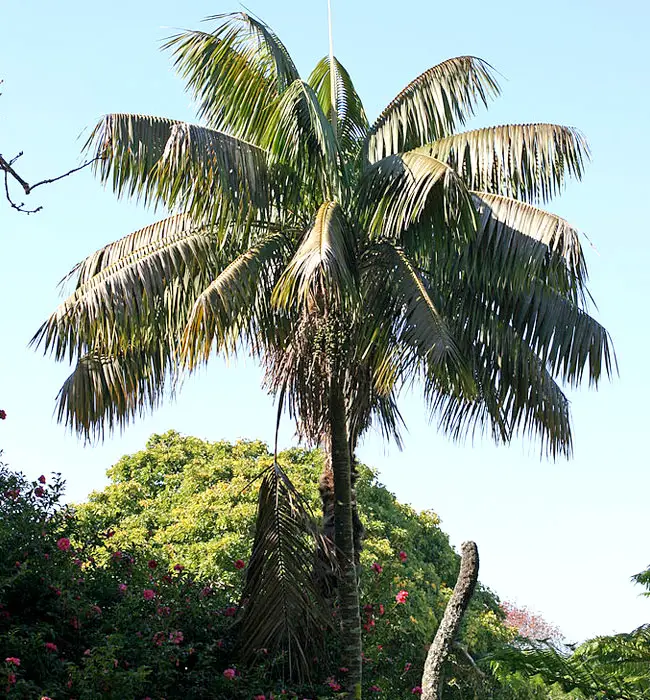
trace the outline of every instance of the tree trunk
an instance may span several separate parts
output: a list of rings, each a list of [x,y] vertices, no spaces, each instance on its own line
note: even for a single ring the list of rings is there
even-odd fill
[[[422,691],[421,700],[440,700],[442,689],[442,674],[443,666],[460,627],[461,621],[471,599],[478,577],[479,560],[477,547],[474,542],[464,542],[461,548],[461,565],[459,575],[452,595],[448,603],[433,642],[428,652],[422,679]]]
[[[353,499],[350,456],[346,422],[345,404],[341,389],[336,379],[331,378],[329,409],[330,429],[330,451],[334,484],[334,507],[335,541],[340,561],[340,577],[338,585],[339,612],[342,637],[342,655],[341,664],[348,669],[346,676],[345,685],[349,698],[361,699],[362,658],[361,631],[358,586],[355,559],[353,520]]]

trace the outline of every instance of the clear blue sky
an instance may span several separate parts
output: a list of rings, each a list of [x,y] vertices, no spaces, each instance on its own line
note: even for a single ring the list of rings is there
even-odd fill
[[[648,447],[648,281],[647,167],[650,160],[650,73],[646,56],[650,6],[639,0],[550,0],[536,4],[503,0],[448,3],[423,1],[334,0],[335,53],[349,69],[372,117],[409,81],[430,66],[453,55],[474,54],[486,59],[503,74],[503,96],[475,120],[476,126],[509,122],[551,121],[580,127],[591,144],[593,160],[582,183],[574,184],[550,207],[587,232],[598,252],[586,247],[598,317],[614,335],[621,377],[596,393],[585,388],[571,395],[575,428],[575,459],[555,464],[540,460],[536,444],[496,448],[482,440],[453,446],[426,423],[419,401],[407,397],[403,407],[410,430],[403,453],[372,436],[362,448],[362,459],[380,470],[382,481],[404,501],[439,513],[454,545],[469,537],[477,541],[481,555],[481,579],[505,598],[533,607],[575,639],[630,629],[649,620],[650,604],[628,578],[650,563],[647,516],[650,487]],[[45,209],[32,217],[18,214],[0,201],[0,405],[10,416],[0,427],[0,445],[9,464],[31,475],[57,470],[67,477],[69,497],[77,500],[105,483],[104,471],[121,455],[142,448],[149,434],[171,428],[209,439],[273,436],[273,407],[259,388],[259,372],[250,362],[227,368],[219,362],[185,386],[178,400],[97,447],[85,447],[53,421],[54,398],[68,370],[26,348],[29,339],[58,302],[56,283],[77,261],[100,246],[151,221],[154,215],[103,190],[87,170],[35,192],[29,200]],[[193,120],[191,104],[158,44],[177,27],[195,28],[206,15],[240,9],[235,3],[114,0],[110,3],[0,0],[0,79],[0,150],[6,157],[25,150],[18,166],[28,182],[55,175],[77,164],[84,133],[106,112],[140,112]],[[249,0],[249,7],[276,29],[305,75],[327,50],[326,0]],[[286,424],[282,444],[291,445],[292,429]]]

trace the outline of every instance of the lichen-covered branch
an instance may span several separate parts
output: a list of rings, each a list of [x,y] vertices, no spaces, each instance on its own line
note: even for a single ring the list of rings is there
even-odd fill
[[[479,561],[477,545],[473,542],[464,542],[461,548],[461,565],[459,575],[452,595],[446,607],[444,615],[428,653],[424,669],[422,681],[422,693],[421,700],[438,700],[441,694],[443,676],[442,672],[444,663],[454,642],[477,582],[478,577]]]

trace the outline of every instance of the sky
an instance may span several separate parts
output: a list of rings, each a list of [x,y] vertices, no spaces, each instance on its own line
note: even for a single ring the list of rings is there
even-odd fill
[[[647,165],[650,160],[650,76],[647,59],[648,4],[639,0],[548,0],[542,4],[507,0],[431,3],[425,0],[333,2],[334,50],[350,72],[371,119],[411,80],[432,65],[455,55],[475,54],[499,70],[503,95],[475,118],[470,127],[504,123],[553,122],[580,127],[591,145],[592,160],[581,183],[573,183],[548,207],[584,231],[591,291],[599,307],[592,312],[611,332],[618,357],[619,375],[595,391],[587,387],[571,392],[576,451],[571,461],[540,459],[538,446],[522,440],[499,448],[479,436],[454,445],[430,424],[417,394],[405,396],[401,406],[409,429],[403,452],[370,434],[360,450],[361,459],[378,470],[380,480],[404,502],[438,513],[453,545],[475,539],[481,556],[481,580],[502,598],[533,609],[561,628],[569,641],[629,630],[650,620],[650,601],[629,578],[650,564],[647,524],[650,477],[648,447],[650,379],[647,371],[649,276]],[[3,461],[33,477],[57,470],[67,479],[69,500],[77,501],[106,484],[105,471],[121,456],[143,448],[149,435],[171,429],[208,439],[260,438],[273,441],[274,405],[260,387],[261,372],[249,359],[230,366],[219,360],[186,383],[178,398],[99,445],[84,445],[54,420],[55,397],[70,369],[27,347],[31,337],[59,302],[58,281],[81,259],[106,243],[155,220],[156,214],[104,190],[89,170],[40,188],[27,198],[14,188],[15,199],[44,209],[27,217],[0,200],[0,406],[9,416],[0,426]],[[146,113],[194,121],[193,105],[159,43],[178,28],[197,28],[205,16],[242,9],[233,2],[118,0],[106,3],[0,0],[0,153],[9,158],[24,150],[15,167],[29,183],[60,174],[83,162],[80,153],[89,129],[108,112]],[[327,50],[327,0],[248,0],[247,7],[277,31],[305,77]],[[286,419],[281,432],[281,446],[294,445],[293,428]]]

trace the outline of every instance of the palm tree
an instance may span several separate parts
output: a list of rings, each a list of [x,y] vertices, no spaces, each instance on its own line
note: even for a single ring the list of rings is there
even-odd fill
[[[613,369],[608,333],[586,313],[586,269],[577,231],[564,220],[537,207],[559,192],[568,176],[580,177],[588,151],[583,137],[574,128],[545,124],[502,126],[457,132],[478,106],[499,93],[490,65],[468,56],[447,60],[414,79],[370,125],[347,70],[332,56],[319,62],[307,81],[302,80],[286,48],[266,25],[245,13],[213,17],[219,24],[213,32],[184,31],[166,44],[197,103],[201,126],[150,116],[111,113],[97,125],[87,145],[98,158],[99,177],[117,192],[169,210],[168,217],[102,248],[72,269],[73,291],[39,330],[33,340],[58,358],[77,363],[58,396],[58,418],[83,436],[102,435],[156,406],[181,373],[194,370],[214,353],[250,352],[266,366],[269,386],[296,417],[300,436],[325,445],[333,477],[335,536],[341,560],[338,590],[350,690],[361,687],[361,647],[353,524],[354,508],[351,461],[364,429],[377,420],[389,436],[397,434],[400,419],[395,402],[401,388],[418,381],[427,405],[444,430],[455,438],[478,426],[505,443],[518,433],[536,435],[549,455],[570,454],[572,445],[568,403],[558,381],[577,385],[585,373],[592,384]]]

